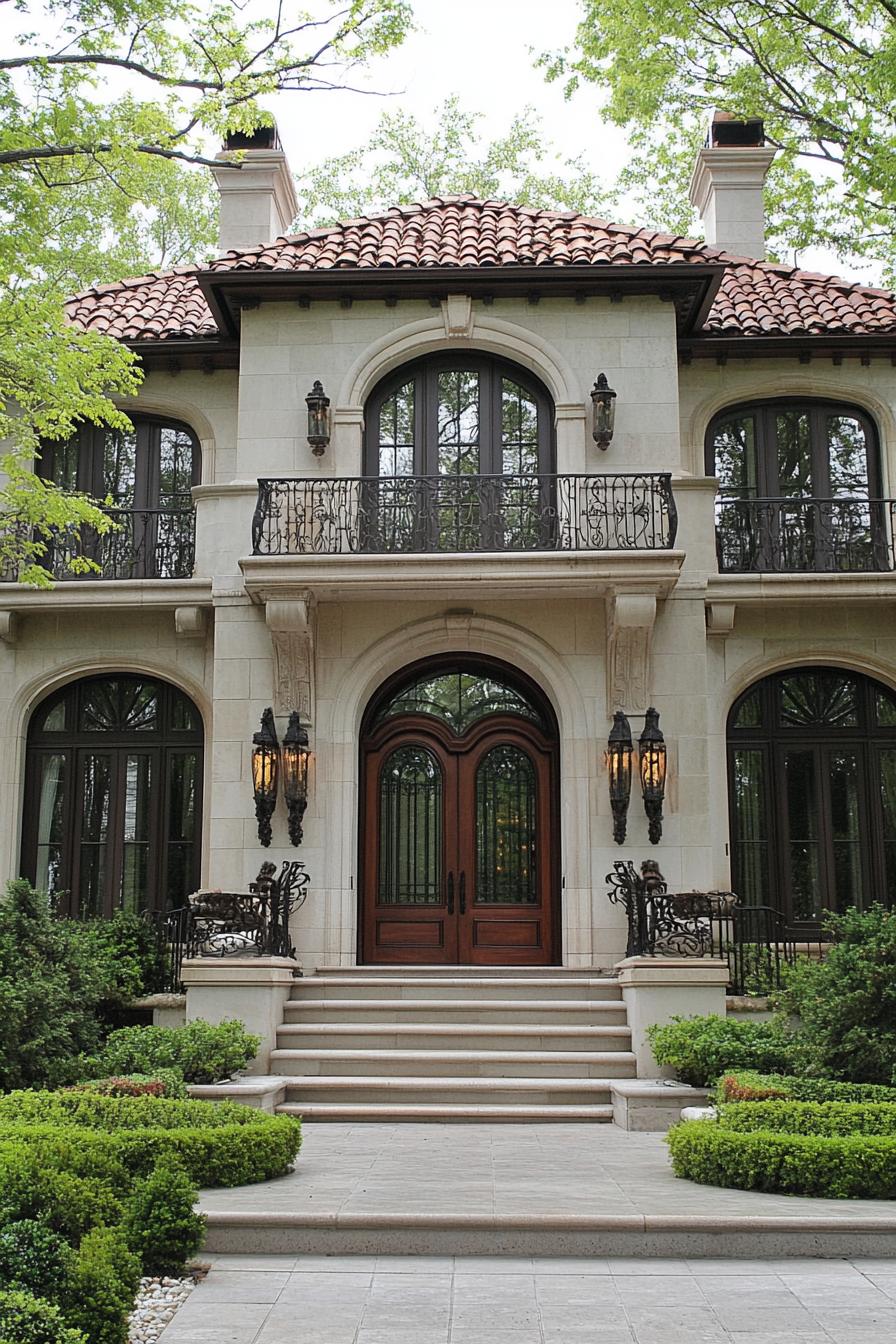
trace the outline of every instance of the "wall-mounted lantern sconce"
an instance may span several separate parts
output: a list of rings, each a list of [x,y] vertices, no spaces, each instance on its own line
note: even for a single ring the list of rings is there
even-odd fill
[[[308,773],[310,756],[308,732],[302,725],[297,711],[292,711],[282,746],[283,790],[288,812],[289,837],[293,846],[300,846],[303,838],[303,818],[307,807],[308,791]]]
[[[308,410],[308,419],[307,438],[315,456],[322,456],[330,441],[330,400],[325,394],[321,380],[315,380],[311,392],[305,397]]]
[[[648,829],[649,839],[652,844],[658,844],[662,835],[663,807],[667,770],[667,753],[664,737],[659,727],[659,713],[652,707],[646,710],[644,728],[639,739],[639,766],[644,806],[649,825]]]
[[[605,374],[600,372],[591,394],[593,407],[592,416],[592,430],[594,440],[601,450],[606,450],[613,437],[615,423],[616,391],[610,387]]]
[[[252,778],[259,840],[262,846],[269,847],[272,841],[271,820],[277,801],[280,753],[272,708],[267,708],[262,715],[260,730],[253,735],[252,762]]]
[[[609,791],[613,820],[613,839],[618,844],[623,844],[626,836],[627,813],[630,799],[632,778],[633,746],[630,724],[624,713],[618,710],[614,715],[614,722],[608,739],[606,758],[609,780]]]

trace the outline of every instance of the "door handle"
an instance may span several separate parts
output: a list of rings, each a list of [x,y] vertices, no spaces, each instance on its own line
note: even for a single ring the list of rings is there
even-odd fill
[[[447,911],[448,915],[454,915],[454,873],[450,872],[447,879]]]
[[[466,896],[465,892],[466,882],[466,877],[465,872],[461,872],[459,882],[459,911],[460,915],[464,915],[466,910]]]

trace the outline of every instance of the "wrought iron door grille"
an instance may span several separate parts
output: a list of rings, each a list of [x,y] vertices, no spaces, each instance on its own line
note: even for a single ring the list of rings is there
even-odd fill
[[[746,499],[720,498],[716,506],[716,530],[719,567],[721,572],[886,572],[896,570],[896,547],[894,543],[894,513],[896,501],[855,498],[824,499],[791,497]]]
[[[671,549],[676,536],[677,516],[669,473],[604,475],[461,475],[302,479],[288,478],[260,479],[252,532],[253,555],[348,554],[642,550]]]

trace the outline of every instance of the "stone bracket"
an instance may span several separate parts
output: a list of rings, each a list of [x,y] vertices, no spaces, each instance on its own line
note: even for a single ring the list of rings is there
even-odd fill
[[[607,707],[610,716],[617,710],[640,713],[649,706],[651,692],[651,648],[657,608],[657,597],[651,593],[616,593],[607,598]]]
[[[183,638],[198,639],[204,638],[206,631],[206,614],[204,608],[196,606],[183,606],[175,608],[174,616],[175,620],[175,629],[178,636]]]
[[[708,634],[720,636],[726,636],[732,632],[734,627],[736,610],[736,603],[723,601],[706,601],[706,625]]]
[[[446,337],[453,338],[473,339],[474,316],[471,296],[463,294],[450,294],[441,301],[441,305]]]
[[[316,608],[313,594],[309,591],[303,591],[283,598],[268,598],[265,605],[266,621],[272,640],[274,663],[274,712],[284,716],[297,709],[304,725],[314,723],[315,706],[314,648],[316,625]]]
[[[20,626],[20,619],[18,613],[8,610],[0,610],[0,639],[9,645],[15,645],[18,641]]]

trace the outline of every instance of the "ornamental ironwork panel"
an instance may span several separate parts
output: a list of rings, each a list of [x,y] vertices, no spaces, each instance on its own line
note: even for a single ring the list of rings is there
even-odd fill
[[[669,474],[533,475],[462,475],[305,479],[261,479],[252,528],[252,546],[254,555],[299,555],[560,551],[650,550],[673,547],[678,518]]]
[[[190,508],[149,510],[111,509],[104,510],[116,526],[102,536],[90,527],[59,531],[46,541],[46,553],[34,558],[57,581],[77,579],[118,580],[147,578],[156,579],[176,579],[192,577],[195,558],[195,510]],[[99,569],[73,573],[69,564],[82,558],[94,562]],[[1,581],[16,581],[19,574],[8,569],[0,575]],[[28,538],[28,529],[20,528],[20,534]]]
[[[894,542],[894,512],[896,501],[859,498],[822,499],[793,497],[784,499],[718,499],[716,507],[716,532],[719,567],[722,572],[887,572],[896,569],[896,546]]]

